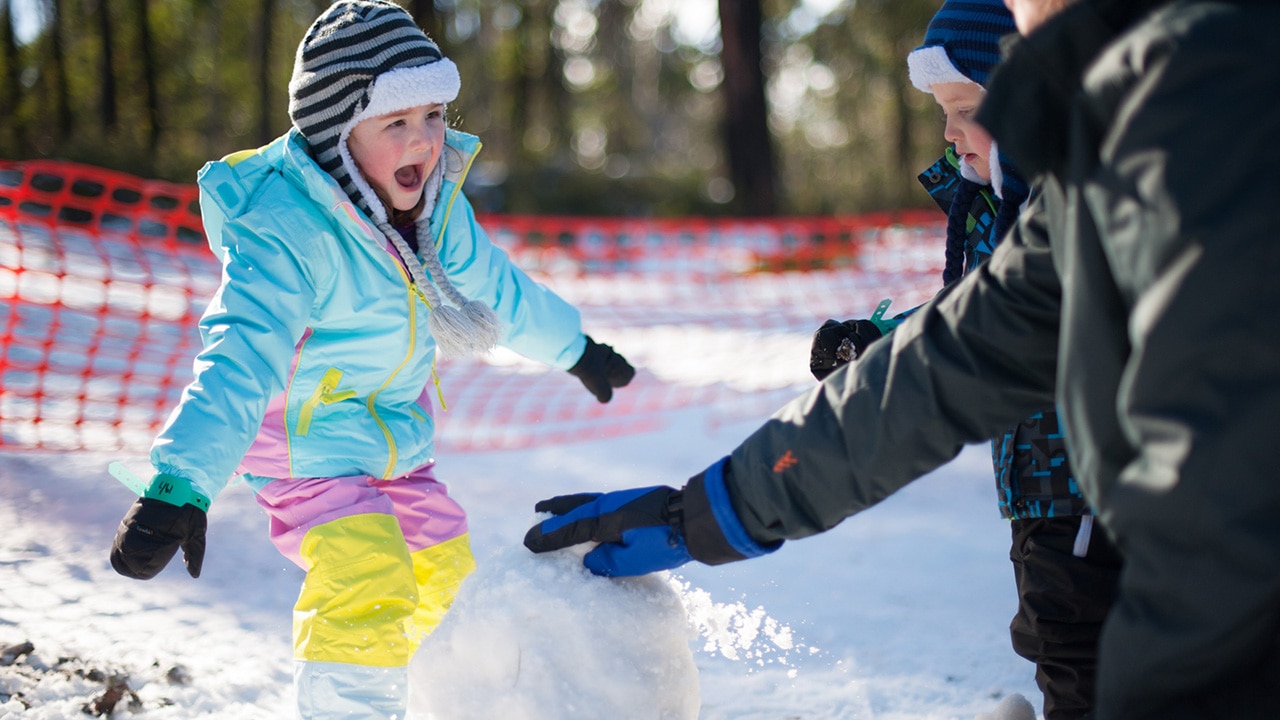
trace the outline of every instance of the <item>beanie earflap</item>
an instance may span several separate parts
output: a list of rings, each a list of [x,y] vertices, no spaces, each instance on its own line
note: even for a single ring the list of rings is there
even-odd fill
[[[1001,242],[1015,223],[1030,195],[1030,186],[1013,166],[1001,158],[995,141],[993,141],[990,161],[992,184],[1001,203],[995,220],[994,235],[996,244]]]
[[[430,219],[433,202],[428,202],[415,223],[419,252],[415,254],[401,235],[384,219],[374,220],[377,226],[392,244],[403,261],[415,287],[419,290],[431,311],[428,320],[428,326],[440,350],[448,357],[465,357],[487,353],[496,346],[501,336],[501,323],[491,308],[481,302],[467,299],[449,279],[440,261],[435,240],[430,228]],[[431,199],[437,194],[444,167],[439,163],[428,182]]]
[[[958,185],[957,192],[948,211],[946,232],[945,259],[943,274],[944,287],[950,285],[961,278],[966,272],[966,241],[968,233],[968,222],[972,205],[983,186],[963,178]]]

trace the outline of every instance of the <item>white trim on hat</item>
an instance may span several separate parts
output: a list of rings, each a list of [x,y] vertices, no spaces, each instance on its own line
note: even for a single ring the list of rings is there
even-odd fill
[[[409,108],[434,104],[446,104],[456,99],[460,88],[460,79],[456,65],[445,57],[428,64],[391,70],[377,76],[369,93],[369,104],[352,118],[351,127],[365,119],[395,113]]]
[[[910,81],[919,90],[932,94],[932,86],[941,83],[960,82],[977,84],[958,70],[947,54],[944,47],[940,45],[916,48],[907,57]]]

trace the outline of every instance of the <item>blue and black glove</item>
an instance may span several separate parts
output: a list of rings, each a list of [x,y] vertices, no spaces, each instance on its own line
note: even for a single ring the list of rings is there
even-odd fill
[[[841,322],[829,319],[814,333],[809,367],[815,378],[820,382],[840,367],[860,357],[870,344],[882,337],[881,329],[871,320],[858,319]]]
[[[634,378],[635,370],[622,355],[618,353],[609,345],[596,343],[591,337],[587,335],[585,349],[580,359],[568,372],[579,378],[582,383],[597,399],[600,403],[608,403],[612,397],[613,389],[625,386]]]
[[[112,567],[120,574],[130,578],[146,580],[155,577],[181,548],[188,573],[197,579],[201,572],[206,546],[207,514],[209,500],[195,491],[185,479],[161,474],[156,476],[144,496],[138,498],[127,512],[119,525],[110,556]]]
[[[603,493],[588,493],[555,497],[535,504],[535,511],[553,513],[555,517],[532,526],[524,538],[525,547],[538,554],[588,542],[601,543],[585,555],[582,563],[594,574],[613,577],[639,575],[678,567],[692,560],[715,565],[763,555],[778,549],[782,541],[764,546],[750,537],[730,504],[725,478],[729,461],[726,457],[690,480],[681,490],[660,486]]]

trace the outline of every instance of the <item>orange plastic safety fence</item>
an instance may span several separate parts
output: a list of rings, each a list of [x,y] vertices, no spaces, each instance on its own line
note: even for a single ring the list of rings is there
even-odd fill
[[[653,274],[670,273],[684,278],[711,277],[750,272],[802,271],[853,267],[860,259],[862,245],[890,228],[921,227],[936,232],[942,217],[937,211],[905,210],[853,216],[798,218],[715,219],[711,218],[633,219],[540,216],[498,216],[484,219],[487,227],[498,243],[517,249],[517,260],[524,269],[554,273],[640,272]]]
[[[688,381],[661,370],[663,348],[699,352],[741,364],[740,344],[767,354],[769,344],[795,345],[830,313],[871,309],[881,297],[893,297],[898,311],[923,301],[939,287],[941,213],[917,211],[852,217],[776,219],[630,219],[488,215],[481,223],[518,264],[582,309],[585,327],[643,361],[634,384],[601,406],[571,376],[500,355],[489,361],[442,361],[439,370],[449,410],[437,413],[440,446],[453,450],[517,448],[639,432],[657,427],[673,409],[714,406],[721,417],[766,415],[800,387],[792,378],[752,384],[726,378]],[[205,243],[194,186],[151,181],[91,166],[53,161],[0,162],[0,395],[0,450],[47,449],[144,452],[190,380],[200,343],[195,323],[220,282],[221,269]]]
[[[0,313],[0,448],[107,449],[146,446],[185,382],[197,344],[193,324],[218,283],[218,272],[203,241],[194,187],[149,181],[89,166],[49,161],[0,164],[0,296],[6,301]]]

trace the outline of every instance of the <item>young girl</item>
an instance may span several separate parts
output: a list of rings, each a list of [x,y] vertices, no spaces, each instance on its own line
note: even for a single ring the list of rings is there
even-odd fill
[[[991,441],[1000,513],[1013,522],[1011,555],[1020,605],[1010,629],[1014,651],[1036,664],[1046,720],[1079,720],[1092,710],[1099,633],[1116,591],[1121,563],[1119,554],[1103,532],[1093,532],[1093,514],[1073,476],[1056,410],[1038,412]],[[999,37],[1016,31],[1013,18],[1001,0],[947,0],[932,20],[923,44],[907,57],[911,80],[918,89],[931,93],[945,115],[944,139],[953,144],[944,157],[919,176],[921,182],[948,215],[944,285],[949,285],[985,261],[1015,222],[1029,191],[1014,169],[1001,161],[992,137],[974,120],[989,73],[999,60]],[[856,356],[881,334],[865,319],[838,323],[830,321],[815,335],[811,365],[819,379]],[[848,337],[845,353],[838,347]]]
[[[269,516],[272,543],[307,572],[294,612],[295,678],[299,717],[403,718],[407,703],[407,663],[422,637],[436,626],[473,563],[465,514],[435,477],[431,401],[437,345],[447,357],[481,354],[498,344],[574,374],[603,403],[635,373],[622,356],[582,334],[578,311],[515,267],[478,224],[461,186],[480,142],[446,128],[445,107],[459,92],[458,72],[402,8],[383,0],[354,0],[334,4],[317,19],[299,45],[290,90],[291,131],[271,144],[208,164],[199,176],[203,217],[211,246],[224,263],[223,283],[200,322],[204,348],[195,361],[195,376],[151,449],[155,477],[121,523],[110,558],[118,573],[144,580],[158,574],[181,546],[190,575],[199,576],[204,551],[205,511],[234,474],[242,474]]]

